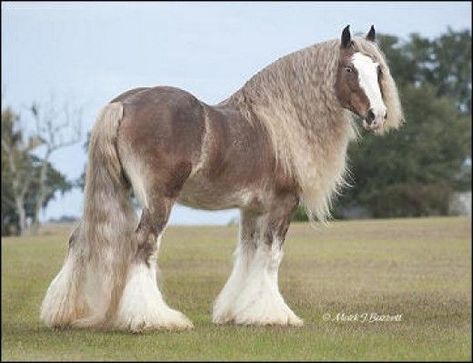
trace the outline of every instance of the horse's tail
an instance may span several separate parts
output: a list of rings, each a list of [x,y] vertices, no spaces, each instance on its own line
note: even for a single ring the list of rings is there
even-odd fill
[[[83,218],[69,240],[69,250],[63,267],[51,284],[42,305],[41,318],[47,325],[55,327],[72,325],[85,327],[105,325],[105,321],[110,321],[117,307],[126,275],[128,263],[134,246],[134,231],[137,221],[129,196],[129,186],[124,176],[117,149],[118,128],[123,117],[123,105],[119,101],[107,105],[102,111],[97,120],[91,134],[85,187],[84,212]]]

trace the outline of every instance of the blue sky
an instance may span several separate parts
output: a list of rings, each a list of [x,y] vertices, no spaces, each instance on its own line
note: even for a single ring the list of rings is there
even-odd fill
[[[353,32],[366,32],[373,23],[378,31],[405,39],[411,32],[432,38],[446,31],[448,26],[455,30],[471,29],[471,2],[256,2],[184,3],[146,2],[95,3],[91,2],[52,3],[2,2],[2,84],[3,106],[10,105],[26,117],[26,107],[34,101],[44,103],[53,95],[59,105],[67,100],[71,107],[82,107],[84,135],[91,127],[100,108],[111,99],[125,90],[139,86],[171,85],[188,90],[206,103],[216,103],[230,95],[258,70],[285,54],[320,41],[339,37],[341,30],[349,23]],[[205,212],[177,206],[171,216],[171,224],[225,224],[233,217],[238,215],[237,211]],[[86,159],[82,143],[57,152],[52,158],[53,165],[71,179],[77,178],[82,172]],[[80,216],[82,208],[82,192],[76,190],[63,197],[58,196],[48,207],[42,218],[58,217],[64,214]]]

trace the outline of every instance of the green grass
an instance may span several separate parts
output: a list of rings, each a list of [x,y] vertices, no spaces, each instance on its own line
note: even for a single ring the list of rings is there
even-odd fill
[[[195,329],[184,332],[151,332],[139,335],[117,332],[98,332],[75,330],[51,331],[39,321],[39,306],[49,284],[60,268],[66,252],[67,238],[65,230],[29,238],[2,238],[2,360],[471,360],[471,234],[469,217],[441,218],[332,222],[328,228],[321,226],[315,229],[303,224],[292,224],[285,245],[285,256],[280,271],[280,285],[287,302],[306,324],[301,328],[215,326],[211,322],[211,305],[228,276],[231,266],[231,256],[237,236],[237,227],[169,227],[163,242],[160,257],[164,294],[170,306],[182,310],[194,323]],[[323,315],[373,313],[393,315],[402,314],[401,322],[364,322],[323,321]]]

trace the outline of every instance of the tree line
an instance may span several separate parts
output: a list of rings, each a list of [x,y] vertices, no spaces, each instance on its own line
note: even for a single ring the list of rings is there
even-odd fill
[[[471,190],[471,32],[449,30],[432,40],[413,33],[405,41],[391,35],[378,36],[378,42],[387,59],[394,78],[398,86],[405,114],[406,122],[401,129],[383,136],[374,137],[360,128],[361,138],[350,145],[348,153],[350,171],[348,180],[353,186],[344,190],[334,203],[333,214],[335,218],[350,218],[350,211],[359,210],[374,218],[387,217],[449,215],[449,202],[454,192]],[[1,120],[2,142],[2,235],[33,233],[38,229],[40,213],[58,193],[65,193],[76,187],[83,188],[84,174],[77,180],[70,180],[50,163],[51,155],[80,140],[81,113],[66,106],[59,110],[52,104],[42,107],[33,103],[27,110],[27,118],[9,107],[2,108]],[[295,216],[295,220],[307,220],[303,209],[299,209]],[[26,129],[25,118],[31,121],[34,127]]]

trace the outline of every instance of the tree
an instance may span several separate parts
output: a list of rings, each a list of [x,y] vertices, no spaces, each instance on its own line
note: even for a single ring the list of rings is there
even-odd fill
[[[65,136],[65,131],[70,130],[72,117],[66,107],[64,111],[62,124],[57,122],[59,118],[51,104],[46,113],[40,113],[38,105],[33,105],[30,110],[36,122],[36,130],[27,138],[19,115],[15,113],[9,108],[2,110],[1,124],[2,128],[2,234],[24,234],[28,231],[32,233],[36,232],[39,221],[39,214],[54,197],[56,191],[63,193],[71,189],[73,185],[59,172],[53,168],[49,160],[52,153],[79,140],[80,134],[72,132]],[[27,218],[32,220],[31,228],[28,230]],[[42,157],[38,156],[33,153],[40,152],[43,150]]]
[[[33,232],[36,232],[39,225],[39,215],[46,199],[54,189],[52,185],[48,185],[48,173],[50,169],[50,165],[49,161],[52,154],[61,149],[72,145],[79,142],[81,137],[81,112],[78,110],[72,113],[67,104],[64,106],[62,115],[59,114],[51,102],[43,111],[37,104],[32,104],[30,110],[36,124],[36,132],[37,136],[41,141],[44,151],[42,158],[37,158],[39,173],[35,179],[38,188],[35,194],[35,203],[34,205],[35,211],[32,224]],[[57,121],[61,119],[62,123]]]
[[[438,96],[448,96],[453,99],[460,112],[471,115],[471,35],[470,31],[453,32],[450,28],[447,33],[442,35],[432,43],[433,62],[430,67],[432,70],[426,80],[430,83],[436,86],[436,92]]]
[[[2,182],[2,235],[12,235],[24,233],[29,229],[27,224],[22,231],[20,227],[20,223],[15,203],[8,202],[15,199],[12,192],[12,184],[10,178],[11,175],[8,164],[5,163],[5,158],[2,158],[2,169],[3,173]],[[65,176],[56,170],[49,163],[46,183],[51,190],[47,195],[43,204],[44,209],[50,201],[54,199],[57,192],[60,192],[62,195],[73,188],[73,184],[65,178]],[[25,220],[33,219],[35,211],[35,194],[38,188],[35,181],[38,177],[34,177],[32,182],[24,196],[24,201],[22,206],[24,210]],[[39,175],[41,169],[38,166],[38,162],[36,157],[32,156],[28,162],[28,167],[34,174]]]
[[[40,140],[34,136],[25,139],[22,131],[19,126],[20,118],[9,107],[1,113],[2,149],[2,214],[3,212],[3,207],[7,207],[15,211],[17,217],[10,220],[18,222],[19,234],[24,234],[27,228],[26,215],[26,209],[25,205],[27,192],[31,186],[33,177],[33,170],[30,163],[30,152],[40,144]]]

